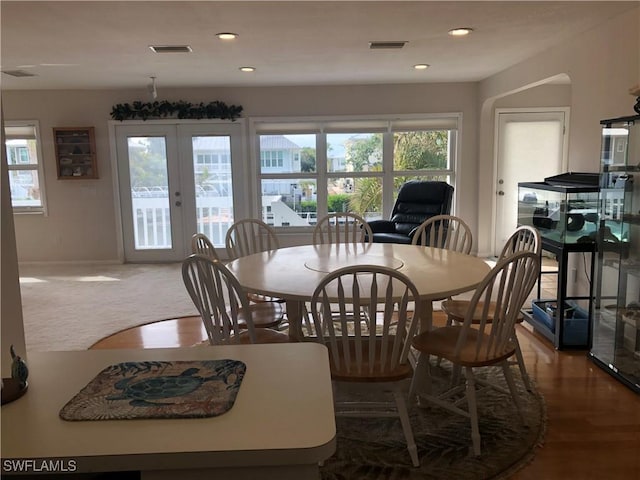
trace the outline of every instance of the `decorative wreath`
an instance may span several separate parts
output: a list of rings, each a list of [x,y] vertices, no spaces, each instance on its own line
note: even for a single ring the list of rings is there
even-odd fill
[[[111,114],[112,119],[121,121],[126,120],[140,119],[144,120],[156,118],[168,118],[176,117],[180,119],[209,119],[213,118],[235,120],[240,117],[243,107],[234,105],[229,106],[222,102],[218,101],[214,101],[207,104],[202,102],[198,104],[194,104],[184,101],[173,102],[165,101],[144,102],[136,101],[131,104],[127,103],[115,105],[112,109]]]

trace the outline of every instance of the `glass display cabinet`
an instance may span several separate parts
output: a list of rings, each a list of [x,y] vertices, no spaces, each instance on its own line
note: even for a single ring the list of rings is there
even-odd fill
[[[542,241],[542,250],[551,254],[558,260],[558,270],[541,271],[538,283],[537,299],[532,302],[531,309],[524,309],[525,320],[538,332],[550,340],[557,349],[572,348],[588,349],[590,344],[591,295],[591,283],[584,291],[567,293],[569,278],[569,259],[571,255],[579,255],[585,257],[585,266],[588,252],[590,259],[586,268],[590,269],[589,278],[593,278],[593,258],[598,220],[598,207],[599,173],[585,173],[570,172],[546,178],[543,182],[523,182],[518,184],[518,224],[534,226],[540,233]],[[542,275],[557,275],[555,298],[541,298]]]
[[[597,235],[597,256],[595,272],[595,289],[593,301],[594,318],[590,356],[592,360],[635,391],[640,393],[640,115],[606,120],[602,120],[601,183],[599,202],[599,227]]]

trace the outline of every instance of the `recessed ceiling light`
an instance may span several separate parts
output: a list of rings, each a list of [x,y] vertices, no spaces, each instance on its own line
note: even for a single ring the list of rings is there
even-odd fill
[[[237,38],[238,36],[238,34],[230,32],[221,32],[216,34],[217,37],[222,40],[232,40]]]
[[[413,66],[414,69],[419,70],[425,70],[430,67],[429,66],[428,64],[417,64]]]
[[[448,31],[448,34],[452,36],[465,36],[473,32],[473,28],[465,27],[457,27],[459,28],[455,28]]]
[[[240,67],[239,70],[243,72],[253,72],[257,69],[254,67],[246,66],[244,67]]]

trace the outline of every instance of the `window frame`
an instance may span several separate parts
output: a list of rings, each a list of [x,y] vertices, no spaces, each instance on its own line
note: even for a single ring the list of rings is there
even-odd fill
[[[8,155],[6,159],[8,175],[12,171],[29,171],[36,170],[38,177],[38,185],[39,187],[41,206],[16,206],[12,204],[12,209],[14,214],[39,214],[48,216],[46,189],[44,162],[39,121],[35,120],[4,120],[4,141],[3,149],[7,149],[6,140],[20,138],[15,135],[7,135],[7,128],[16,127],[32,127],[34,132],[35,147],[37,156],[35,164],[24,164],[10,165]],[[11,180],[9,177],[9,188],[11,188]]]
[[[364,116],[280,117],[253,117],[249,119],[250,157],[250,166],[254,180],[252,187],[254,202],[253,208],[256,215],[262,217],[261,185],[263,180],[278,179],[312,180],[316,182],[317,214],[320,216],[327,213],[327,186],[330,178],[344,178],[377,177],[382,179],[383,190],[382,207],[382,218],[386,219],[390,217],[395,199],[394,178],[398,176],[447,176],[451,184],[455,187],[461,144],[462,112],[446,112],[448,113]],[[393,137],[395,132],[424,131],[430,130],[447,130],[451,132],[449,143],[449,165],[447,169],[394,171]],[[362,172],[328,171],[327,160],[327,135],[332,133],[381,133],[383,137],[382,156],[382,172]],[[296,134],[314,134],[316,138],[316,168],[315,172],[265,173],[261,167],[260,135],[294,135]],[[314,226],[275,226],[277,231],[294,233],[309,231]],[[454,192],[453,211],[456,203]]]

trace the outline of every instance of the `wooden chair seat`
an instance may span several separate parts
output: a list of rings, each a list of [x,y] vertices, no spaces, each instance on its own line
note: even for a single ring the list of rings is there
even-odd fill
[[[462,366],[478,367],[498,364],[515,354],[515,344],[511,341],[503,354],[492,353],[487,355],[487,347],[490,343],[490,335],[482,334],[474,329],[468,329],[466,339],[458,355],[456,355],[456,345],[461,331],[464,327],[458,326],[444,327],[422,333],[414,337],[412,341],[412,346],[421,352],[430,355],[441,357]],[[479,342],[482,346],[478,348]]]
[[[284,309],[282,304],[274,302],[264,302],[252,304],[250,306],[252,320],[255,328],[263,329],[266,328],[274,328],[281,324],[284,318]],[[247,323],[246,322],[244,310],[240,309],[238,312],[238,321],[240,328],[246,328]]]
[[[462,323],[464,319],[470,304],[470,302],[465,300],[447,300],[442,302],[441,307],[442,311],[452,320],[457,323]],[[484,302],[478,302],[472,318],[472,324],[479,324],[482,318],[484,307]],[[488,317],[493,318],[495,312],[496,302],[489,302]],[[524,315],[520,312],[517,317],[516,322],[521,323],[524,319]]]
[[[347,361],[346,354],[340,349],[334,354],[329,344],[328,346],[331,357],[336,354],[340,356],[340,362],[339,366],[332,362],[331,365],[331,371],[332,379],[337,381],[360,382],[392,382],[411,377],[413,372],[412,368],[408,362],[396,365],[391,370],[385,370],[381,362],[382,341],[381,337],[376,338],[375,347],[376,355],[375,353],[372,369],[369,360],[369,337],[362,337],[362,362],[357,362],[356,349],[356,345],[357,341],[353,338],[348,339],[349,347],[349,361]],[[391,350],[392,340],[387,339],[388,345]]]
[[[260,344],[283,343],[289,343],[289,338],[288,334],[268,328],[256,328],[255,333],[255,341],[252,341],[248,331],[244,330],[237,335],[235,335],[221,343],[224,344],[238,344],[240,345],[256,343]]]
[[[251,302],[256,303],[260,303],[273,302],[281,304],[286,302],[283,298],[275,297],[264,295],[253,293],[248,293],[248,297]]]

